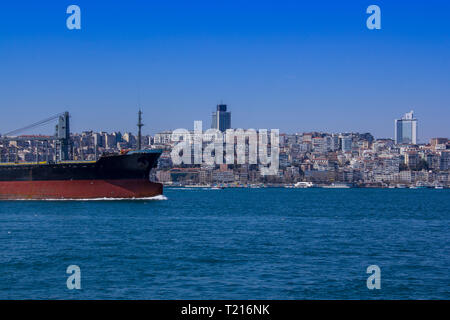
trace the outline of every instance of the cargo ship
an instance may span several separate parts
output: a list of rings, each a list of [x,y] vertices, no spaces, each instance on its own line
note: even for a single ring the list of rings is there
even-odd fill
[[[35,200],[68,199],[129,198],[147,198],[163,194],[163,186],[159,183],[151,182],[149,177],[151,169],[157,166],[157,161],[162,152],[161,150],[146,150],[125,152],[121,154],[103,155],[96,161],[64,161],[56,163],[47,162],[35,163],[0,164],[0,200],[37,199]]]
[[[81,199],[97,199],[112,198],[116,199],[145,198],[157,196],[163,194],[163,187],[161,183],[150,182],[150,171],[157,166],[158,159],[162,153],[161,149],[141,150],[142,111],[139,111],[138,134],[138,141],[137,150],[103,155],[95,161],[69,161],[70,134],[69,127],[69,113],[65,112],[37,123],[38,125],[55,119],[59,119],[54,140],[59,140],[60,154],[58,161],[51,161],[27,163],[0,163],[0,200],[19,200],[28,199],[32,200]],[[7,138],[2,137],[5,141],[9,140],[18,141],[20,137]],[[35,125],[25,127],[26,130]]]

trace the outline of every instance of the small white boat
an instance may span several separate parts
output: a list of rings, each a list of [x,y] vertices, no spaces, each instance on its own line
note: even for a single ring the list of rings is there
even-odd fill
[[[297,188],[310,188],[314,186],[315,185],[311,182],[298,182],[292,187]]]

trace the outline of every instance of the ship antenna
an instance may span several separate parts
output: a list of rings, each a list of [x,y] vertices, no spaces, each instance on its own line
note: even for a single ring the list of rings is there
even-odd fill
[[[144,124],[142,122],[142,113],[143,113],[140,108],[138,114],[138,125],[137,123],[138,129],[138,136],[137,149],[140,150],[141,150],[142,133],[141,132],[142,126],[144,126]]]

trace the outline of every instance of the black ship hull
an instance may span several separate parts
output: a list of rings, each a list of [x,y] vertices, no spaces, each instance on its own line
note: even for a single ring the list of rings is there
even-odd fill
[[[157,150],[141,151],[124,154],[103,156],[96,162],[74,162],[68,161],[54,164],[50,163],[0,165],[0,199],[78,199],[101,198],[131,198],[150,197],[162,194],[162,184],[149,182],[150,170],[156,167],[161,151]]]

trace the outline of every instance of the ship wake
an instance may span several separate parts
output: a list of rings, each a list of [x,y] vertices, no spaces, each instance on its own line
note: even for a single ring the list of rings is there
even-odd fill
[[[146,201],[150,200],[151,201],[155,201],[168,200],[167,196],[162,195],[158,195],[156,196],[151,197],[131,198],[106,198],[108,197],[100,198],[94,198],[76,199],[72,199],[68,198],[60,199],[51,198],[47,199],[18,199],[4,200],[7,201],[84,201],[137,201],[141,201],[145,200]]]

